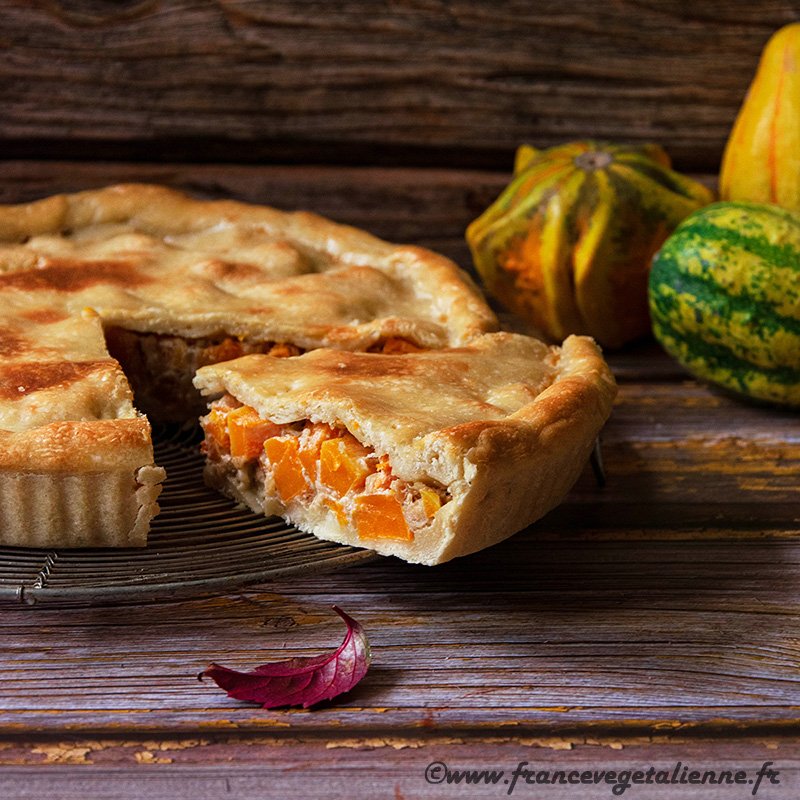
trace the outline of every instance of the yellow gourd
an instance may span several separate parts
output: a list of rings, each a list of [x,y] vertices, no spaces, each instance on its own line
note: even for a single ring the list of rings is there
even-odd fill
[[[800,210],[800,22],[782,27],[773,35],[764,48],[757,71],[734,125],[724,153],[720,181],[720,195],[723,200],[743,200],[776,204],[795,210]]]

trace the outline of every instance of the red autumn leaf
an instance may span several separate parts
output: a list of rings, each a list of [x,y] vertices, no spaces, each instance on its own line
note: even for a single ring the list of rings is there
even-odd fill
[[[249,672],[236,671],[213,663],[197,678],[209,677],[232,698],[258,703],[267,709],[285,706],[301,705],[305,708],[335,697],[352,689],[365,675],[371,662],[369,642],[361,625],[334,605],[333,610],[342,618],[347,626],[347,632],[341,645],[333,652],[322,656],[293,658],[260,666]]]

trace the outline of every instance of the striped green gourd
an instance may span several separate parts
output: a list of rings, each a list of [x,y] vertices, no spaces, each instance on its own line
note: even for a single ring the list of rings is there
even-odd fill
[[[745,202],[720,202],[696,211],[683,221],[654,257],[649,280],[649,301],[654,334],[668,352],[698,377],[759,400],[800,407],[800,215],[775,206]]]

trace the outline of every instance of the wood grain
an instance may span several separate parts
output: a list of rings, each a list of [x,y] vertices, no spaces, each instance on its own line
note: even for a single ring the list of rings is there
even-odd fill
[[[575,2],[502,0],[498,2],[349,0],[345,3],[227,0],[184,2],[129,0],[123,3],[3,0],[0,66],[0,142],[7,156],[185,160],[270,161],[291,160],[325,163],[454,165],[507,168],[513,148],[522,141],[546,145],[587,136],[664,143],[681,167],[715,172],[731,124],[752,76],[763,44],[775,28],[797,19],[797,5],[787,0],[709,2],[689,5],[681,0],[635,0]]]
[[[800,751],[795,743],[772,739],[760,742],[690,742],[654,745],[646,741],[605,740],[569,747],[563,743],[530,737],[476,742],[440,739],[432,741],[423,749],[401,739],[353,738],[347,743],[305,742],[264,738],[215,739],[208,737],[191,740],[151,740],[142,742],[102,739],[57,743],[37,742],[25,747],[12,746],[0,750],[3,787],[8,796],[25,800],[57,790],[59,800],[83,800],[87,797],[144,797],[165,798],[234,797],[238,800],[303,797],[325,800],[348,798],[393,798],[397,800],[473,797],[508,797],[508,787],[500,776],[499,785],[431,785],[423,778],[427,764],[438,760],[453,770],[475,769],[502,770],[508,779],[519,762],[526,762],[528,770],[600,771],[600,785],[569,786],[525,785],[524,780],[514,786],[513,796],[561,800],[613,798],[612,786],[604,782],[605,772],[623,773],[639,769],[681,773],[684,766],[692,770],[744,770],[752,780],[765,762],[778,771],[776,785],[765,779],[756,796],[770,800],[795,798],[800,788]],[[622,796],[648,800],[724,800],[749,796],[753,786],[649,785],[632,785]]]

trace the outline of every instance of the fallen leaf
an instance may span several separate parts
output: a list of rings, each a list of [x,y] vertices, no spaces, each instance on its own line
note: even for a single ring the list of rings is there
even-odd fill
[[[343,619],[347,627],[346,635],[341,645],[332,653],[315,657],[301,657],[262,665],[248,672],[236,671],[214,663],[197,676],[199,680],[208,677],[235,699],[254,702],[267,709],[301,705],[306,708],[349,691],[365,676],[371,662],[369,642],[361,625],[334,605],[333,610]]]

